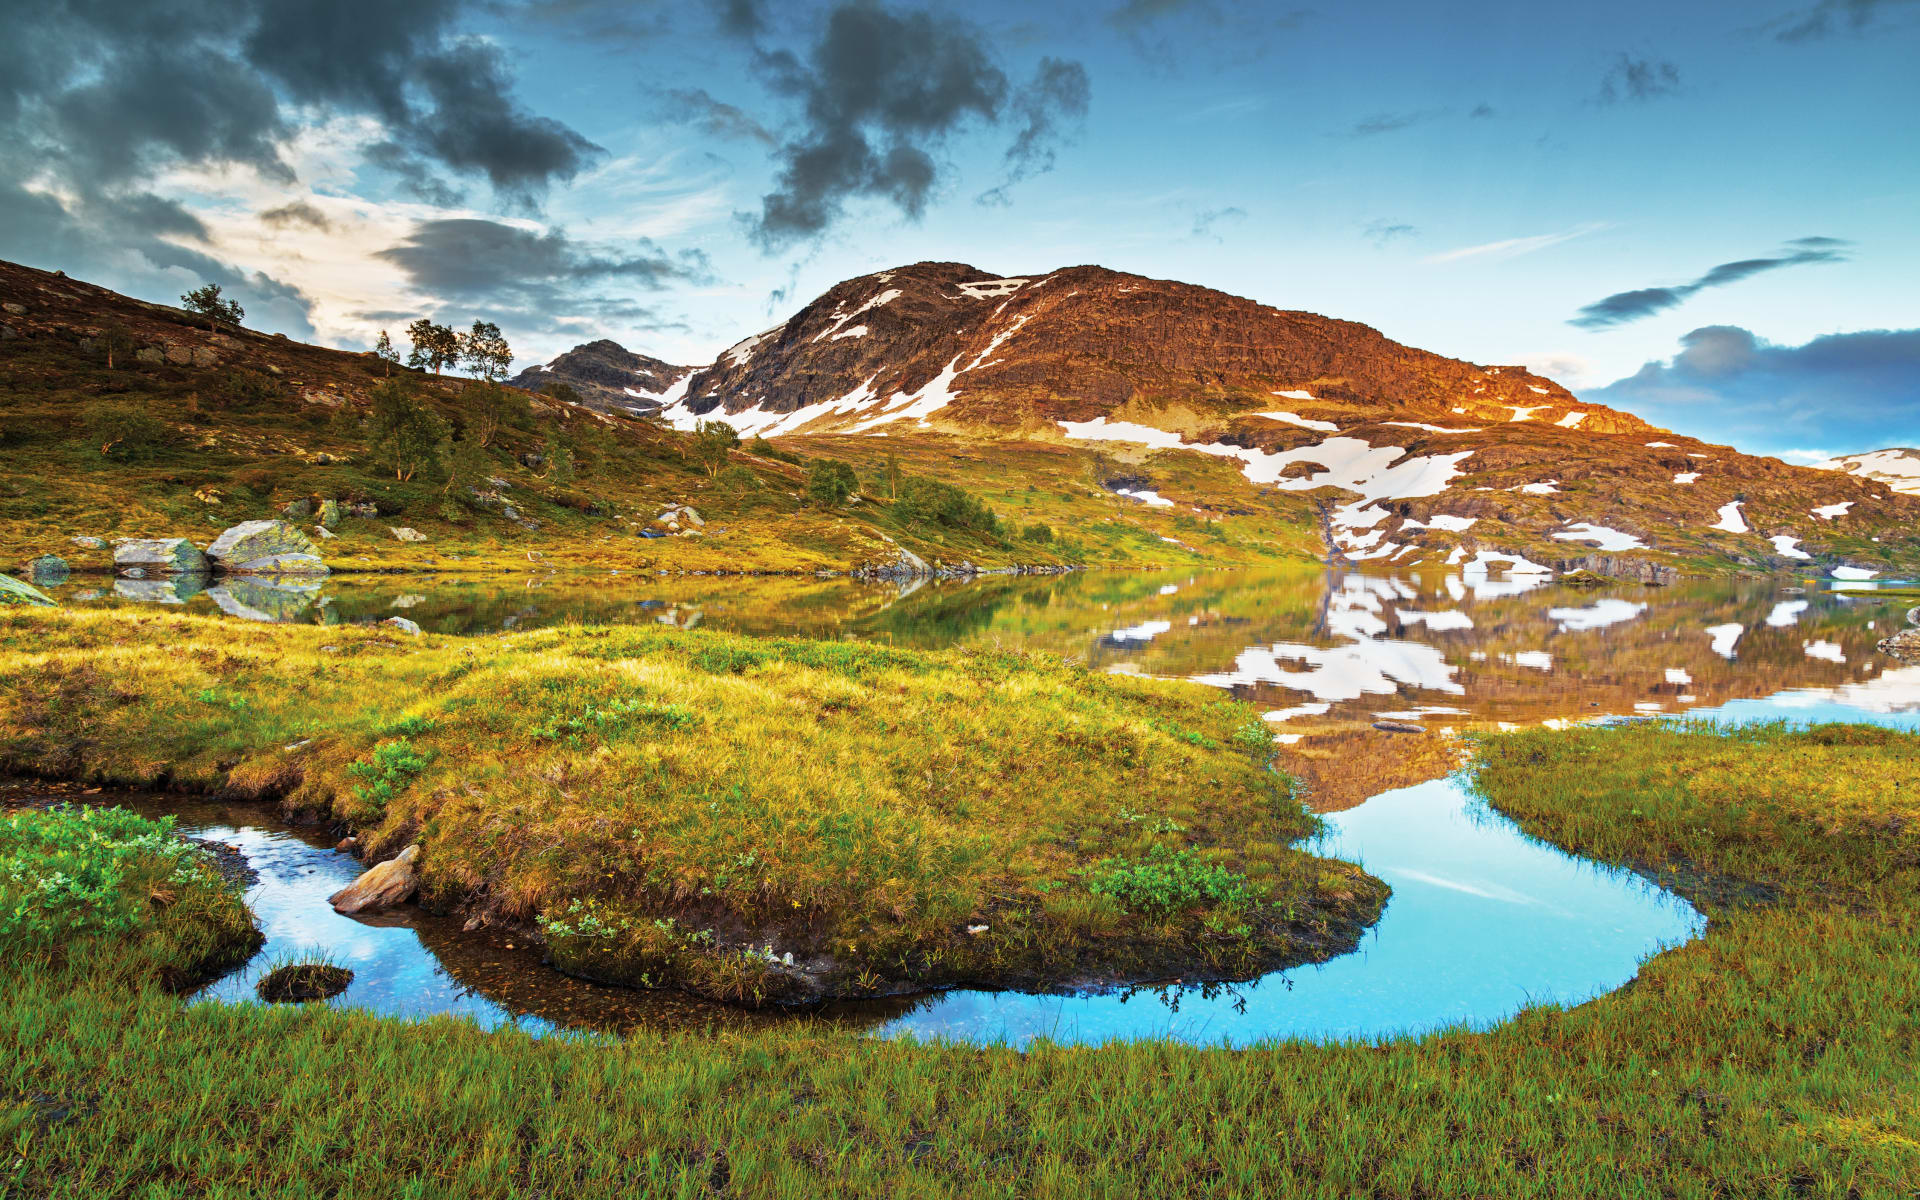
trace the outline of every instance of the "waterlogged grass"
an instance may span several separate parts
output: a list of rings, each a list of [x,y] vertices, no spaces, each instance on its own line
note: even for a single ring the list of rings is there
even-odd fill
[[[641,627],[556,628],[478,640],[403,637],[380,629],[264,627],[165,614],[55,613],[0,621],[0,768],[98,781],[175,783],[272,797],[351,827],[377,857],[418,841],[425,902],[542,930],[558,966],[583,975],[758,1004],[966,981],[1036,984],[1163,977],[1248,978],[1282,963],[1323,958],[1350,947],[1385,899],[1385,887],[1355,867],[1292,848],[1313,826],[1286,777],[1270,769],[1271,736],[1252,711],[1208,688],[1097,675],[1042,656],[987,651],[926,653],[844,643],[752,638]]]
[[[1510,735],[1482,746],[1478,786],[1533,830],[1621,861],[1726,870],[1769,886],[1770,902],[1738,889],[1696,888],[1713,919],[1706,938],[1652,959],[1634,986],[1573,1010],[1535,1009],[1489,1034],[1450,1033],[1382,1046],[1275,1045],[1239,1053],[1159,1043],[1014,1051],[869,1040],[798,1026],[772,1033],[539,1041],[442,1019],[409,1026],[353,1013],[194,1006],[28,961],[0,998],[0,1181],[27,1196],[964,1196],[1611,1197],[1911,1197],[1920,1178],[1920,1047],[1912,1014],[1920,1010],[1915,848],[1920,737],[1871,733],[1757,731],[1729,737],[1705,731],[1642,727]]]

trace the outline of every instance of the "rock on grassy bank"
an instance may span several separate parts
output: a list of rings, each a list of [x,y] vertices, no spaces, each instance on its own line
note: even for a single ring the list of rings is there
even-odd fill
[[[417,844],[422,903],[488,920],[538,926],[562,970],[750,1003],[798,1002],[962,983],[1062,986],[1168,977],[1239,978],[1348,950],[1385,901],[1386,887],[1355,867],[1291,848],[1314,827],[1285,778],[1269,769],[1272,737],[1253,711],[1204,687],[1103,676],[1034,655],[908,652],[869,646],[616,627],[553,629],[481,640],[397,636],[387,630],[250,626],[165,614],[14,612],[0,613],[0,770],[129,783],[168,783],[268,797],[353,828],[375,860]]]

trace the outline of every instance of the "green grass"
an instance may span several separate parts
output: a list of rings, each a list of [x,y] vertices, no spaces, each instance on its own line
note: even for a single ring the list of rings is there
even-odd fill
[[[1531,830],[1603,856],[1694,874],[1712,921],[1706,938],[1652,959],[1633,986],[1573,1010],[1536,1009],[1485,1035],[1454,1032],[1380,1046],[1275,1045],[1239,1052],[1156,1043],[1077,1048],[1038,1044],[1030,1053],[863,1039],[800,1025],[769,1033],[540,1041],[443,1019],[408,1025],[352,1013],[196,1005],[23,958],[0,1003],[0,1192],[29,1196],[932,1196],[1647,1197],[1912,1197],[1920,1183],[1919,1007],[1920,737],[1869,732],[1760,730],[1729,737],[1701,730],[1642,727],[1504,736],[1482,745],[1477,786]],[[1703,871],[1767,889],[1712,887]]]
[[[889,992],[936,983],[1250,977],[1283,962],[1320,959],[1350,946],[1384,901],[1385,887],[1359,870],[1292,848],[1315,828],[1286,777],[1268,768],[1272,737],[1250,709],[1206,688],[1097,675],[1044,656],[994,651],[916,652],[849,643],[753,638],[646,627],[561,627],[480,640],[400,637],[378,628],[267,627],[176,615],[38,612],[0,617],[0,769],[121,783],[169,782],[270,797],[352,827],[376,856],[418,841],[428,903],[544,931],[556,961],[571,972],[755,1003]],[[1177,862],[1182,882],[1142,905],[1111,863],[1141,862],[1140,885]]]

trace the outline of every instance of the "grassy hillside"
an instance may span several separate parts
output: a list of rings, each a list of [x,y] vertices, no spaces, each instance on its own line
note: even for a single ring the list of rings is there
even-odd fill
[[[107,567],[112,550],[81,548],[72,538],[186,536],[204,542],[230,524],[277,515],[290,503],[336,500],[349,509],[322,548],[334,569],[529,569],[531,564],[667,571],[817,571],[894,563],[902,546],[935,563],[1131,565],[1315,553],[1318,545],[1294,504],[1258,522],[1155,511],[1098,489],[1092,453],[1006,459],[984,474],[957,449],[928,445],[906,455],[905,472],[984,491],[1003,521],[997,532],[903,514],[878,452],[863,463],[858,494],[838,505],[807,498],[808,446],[789,454],[744,444],[718,466],[699,459],[689,434],[508,388],[510,413],[484,446],[471,447],[485,423],[461,380],[390,367],[378,360],[236,329],[211,330],[181,312],[11,264],[0,264],[0,293],[25,310],[6,319],[15,336],[0,342],[0,564],[56,552],[80,569]],[[377,387],[397,378],[445,436],[412,479],[401,480],[379,451],[373,401]],[[640,536],[668,506],[691,503],[707,521],[696,535],[656,538]],[[425,542],[400,542],[390,530],[403,525],[426,535]]]

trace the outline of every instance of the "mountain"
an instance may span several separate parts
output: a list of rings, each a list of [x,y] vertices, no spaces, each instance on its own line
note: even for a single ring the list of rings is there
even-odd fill
[[[1694,569],[1833,570],[1862,577],[1920,560],[1920,503],[1890,492],[1884,481],[1792,465],[1660,430],[1631,414],[1588,402],[1524,367],[1474,364],[1403,345],[1362,324],[1264,305],[1202,287],[1086,266],[1007,277],[958,263],[920,263],[843,281],[777,326],[741,341],[689,376],[677,395],[659,394],[664,419],[681,428],[721,418],[744,434],[789,439],[863,465],[892,454],[963,483],[1002,484],[1035,472],[1082,481],[1141,505],[1209,519],[1261,510],[1317,529],[1330,559],[1483,568],[1576,567],[1648,575],[1647,561]]]
[[[1920,495],[1920,448],[1888,448],[1856,455],[1835,458],[1815,465],[1819,469],[1839,471],[1880,482],[1900,493]]]
[[[674,384],[690,375],[695,368],[675,365],[627,350],[614,341],[602,339],[578,346],[545,364],[532,366],[508,381],[510,385],[539,393],[555,382],[571,385],[588,406],[607,412],[624,412],[639,415],[658,411],[663,402],[672,403]]]

